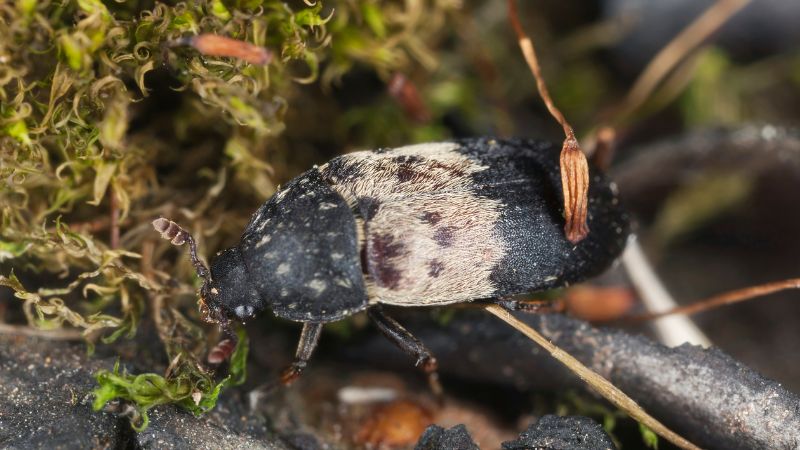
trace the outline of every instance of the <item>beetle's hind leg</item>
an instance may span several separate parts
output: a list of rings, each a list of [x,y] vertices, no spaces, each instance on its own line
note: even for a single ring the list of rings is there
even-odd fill
[[[439,381],[437,360],[425,346],[424,344],[415,337],[405,328],[395,320],[385,315],[379,306],[374,306],[367,311],[368,315],[383,334],[398,347],[406,353],[416,358],[415,365],[420,368],[426,373],[431,389],[436,396],[441,398],[443,390]]]

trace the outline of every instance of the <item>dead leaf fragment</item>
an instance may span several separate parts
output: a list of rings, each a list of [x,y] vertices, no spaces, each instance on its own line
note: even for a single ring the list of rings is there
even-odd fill
[[[265,48],[243,41],[213,34],[200,34],[190,39],[189,44],[203,54],[210,56],[233,57],[255,65],[264,65],[269,63],[272,59],[272,52]]]

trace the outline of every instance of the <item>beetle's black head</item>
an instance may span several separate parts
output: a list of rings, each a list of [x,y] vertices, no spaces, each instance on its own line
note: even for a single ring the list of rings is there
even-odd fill
[[[264,307],[264,303],[251,283],[239,251],[237,247],[233,247],[217,254],[211,263],[211,278],[205,280],[201,292],[200,308],[206,321],[218,323],[224,327],[232,320],[243,321],[259,313]]]

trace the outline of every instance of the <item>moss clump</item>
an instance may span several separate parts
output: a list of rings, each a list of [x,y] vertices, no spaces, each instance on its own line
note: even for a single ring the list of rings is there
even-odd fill
[[[306,161],[292,162],[293,138],[287,127],[314,137],[331,124],[313,119],[313,112],[327,106],[321,91],[356,67],[367,68],[382,77],[415,64],[432,69],[436,58],[424,43],[434,38],[453,5],[423,2],[407,6],[401,2],[384,5],[376,1],[341,1],[334,4],[252,0],[208,0],[172,3],[138,1],[122,3],[96,0],[20,1],[0,6],[0,275],[0,285],[10,288],[21,303],[5,312],[4,320],[26,320],[29,325],[41,328],[76,327],[91,345],[134,336],[141,321],[151,319],[165,348],[165,361],[181,361],[165,374],[124,375],[115,370],[98,374],[97,407],[116,397],[134,402],[146,425],[146,409],[160,403],[178,403],[198,413],[209,409],[227,381],[215,382],[212,374],[198,369],[211,341],[200,326],[194,306],[197,281],[185,258],[153,234],[148,224],[159,215],[171,216],[192,230],[204,252],[218,248],[238,235],[251,212]],[[255,65],[233,58],[207,56],[188,46],[174,45],[179,39],[205,33],[221,35],[266,48],[275,55],[267,65]]]
[[[165,377],[154,373],[135,375],[120,372],[118,362],[111,371],[100,371],[95,376],[99,386],[93,393],[95,397],[93,404],[94,410],[100,410],[110,401],[118,399],[129,401],[134,405],[135,413],[130,415],[133,427],[138,431],[144,430],[149,424],[148,409],[166,403],[175,403],[197,415],[207,412],[215,406],[219,395],[223,388],[242,384],[246,377],[246,362],[248,351],[248,344],[243,331],[239,330],[239,344],[231,357],[229,372],[221,381],[215,381],[211,373],[201,370],[181,355],[175,358],[170,368],[174,375]]]

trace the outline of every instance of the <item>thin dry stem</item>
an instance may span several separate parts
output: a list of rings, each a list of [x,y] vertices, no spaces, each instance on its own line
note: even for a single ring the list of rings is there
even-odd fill
[[[585,154],[581,149],[571,126],[562,113],[554,104],[544,81],[532,41],[525,33],[519,21],[515,0],[508,0],[509,18],[516,35],[523,55],[536,81],[538,91],[549,112],[562,127],[565,135],[565,139],[562,148],[560,166],[564,199],[565,234],[570,242],[576,243],[585,238],[589,231],[587,223],[588,213],[588,186],[589,172]]]
[[[698,447],[669,429],[647,413],[633,400],[607,380],[552,343],[535,330],[498,305],[486,305],[485,309],[510,325],[547,350],[551,355],[568,368],[610,402],[627,413],[632,417],[675,445],[683,449],[700,449]]]
[[[113,189],[109,189],[110,229],[110,249],[116,249],[119,247],[120,235],[120,228],[119,221],[120,215],[119,204],[117,196]]]
[[[738,11],[748,4],[750,0],[719,0],[711,6],[701,15],[663,48],[659,52],[649,63],[637,79],[623,103],[618,117],[624,118],[641,107],[668,73],[690,53],[700,45]]]
[[[595,135],[594,150],[589,152],[592,158],[592,162],[601,170],[607,170],[610,166],[615,152],[616,130],[613,128],[608,126],[604,126],[597,130]]]
[[[688,305],[681,306],[662,312],[644,314],[631,317],[630,320],[641,321],[657,319],[666,316],[677,314],[690,315],[709,310],[715,308],[746,301],[781,291],[793,289],[800,289],[800,278],[793,278],[740,289],[726,292]]]
[[[431,114],[427,106],[423,100],[416,85],[410,79],[400,72],[396,72],[392,76],[388,84],[388,90],[390,95],[399,103],[407,117],[417,123],[428,123],[431,119]]]

